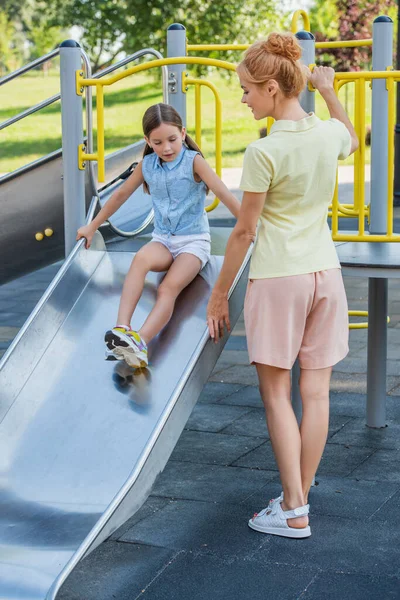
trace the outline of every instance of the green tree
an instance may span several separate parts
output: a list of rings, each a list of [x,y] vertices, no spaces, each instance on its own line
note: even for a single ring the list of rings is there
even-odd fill
[[[147,0],[48,0],[47,4],[54,22],[65,27],[78,26],[81,30],[83,43],[92,60],[94,70],[101,68],[105,62],[110,62],[121,52],[132,53],[144,47],[153,47],[165,53],[166,27],[173,22],[180,22],[187,28],[187,35],[190,43],[243,43],[265,34],[278,23],[279,16],[276,6],[276,0],[266,0],[263,4],[256,0],[249,0],[245,3],[240,0],[228,0],[218,3],[213,0],[152,0],[150,5]]]

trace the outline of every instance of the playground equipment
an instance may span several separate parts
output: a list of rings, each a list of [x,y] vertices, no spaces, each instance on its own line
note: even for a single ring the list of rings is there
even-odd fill
[[[75,244],[75,230],[85,219],[90,220],[98,202],[96,184],[92,189],[90,206],[84,190],[93,161],[97,159],[99,179],[112,180],[105,158],[102,109],[103,89],[120,78],[150,68],[167,68],[168,100],[185,118],[186,86],[197,86],[197,140],[201,131],[199,123],[201,81],[186,76],[186,66],[195,62],[233,70],[235,66],[225,61],[186,56],[185,28],[177,23],[168,29],[168,58],[132,67],[121,74],[99,79],[81,71],[81,50],[74,42],[63,43],[61,50],[65,203],[65,240],[67,260],[0,363],[0,445],[2,525],[0,537],[0,596],[6,600],[13,598],[55,599],[62,583],[77,563],[139,509],[169,457],[202,388],[226,342],[212,344],[204,320],[209,293],[219,273],[229,230],[212,228],[212,259],[203,272],[180,296],[172,322],[149,347],[152,368],[134,377],[118,363],[102,363],[102,332],[115,315],[124,276],[135,252],[149,239],[145,234],[126,241],[116,252],[107,250],[98,232],[89,251],[84,250],[84,241]],[[351,233],[337,244],[342,263],[351,273],[370,277],[369,336],[369,365],[367,423],[375,427],[384,424],[384,380],[386,376],[386,346],[387,276],[398,276],[399,254],[396,237],[388,226],[388,170],[373,166],[373,176],[381,177],[374,189],[385,191],[372,196],[368,241],[354,242],[366,233]],[[400,73],[387,71],[388,55],[379,51],[391,34],[391,21],[378,19],[374,25],[374,72],[358,78],[362,81],[372,80],[375,105],[389,102],[393,84]],[[97,86],[98,130],[97,153],[92,152],[90,124],[85,147],[82,126],[82,92]],[[249,253],[232,287],[229,300],[231,321],[234,325],[241,311],[246,284]],[[386,137],[373,134],[374,157],[384,156],[390,140],[388,114],[381,110],[373,118],[373,128],[381,129]],[[152,306],[160,275],[149,276],[132,324],[140,322]],[[332,219],[350,211],[364,225],[367,212],[360,200],[347,208],[332,202]],[[297,33],[308,65],[312,63],[313,41],[311,33]],[[306,90],[301,101],[311,110],[315,92]],[[140,197],[135,200],[135,209],[144,201]],[[359,165],[359,182],[364,179]],[[361,99],[363,84],[358,84]]]

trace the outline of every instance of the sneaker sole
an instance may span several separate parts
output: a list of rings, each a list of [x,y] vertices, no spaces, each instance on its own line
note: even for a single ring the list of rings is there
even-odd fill
[[[108,349],[112,351],[117,358],[117,360],[124,360],[128,365],[132,367],[143,368],[148,366],[148,362],[138,357],[132,347],[123,339],[124,335],[122,333],[121,337],[117,336],[110,330],[106,332],[105,337],[105,341]]]
[[[310,526],[303,528],[298,529],[292,528],[287,529],[285,528],[269,527],[265,527],[255,524],[251,519],[248,523],[249,527],[256,531],[267,534],[276,535],[284,537],[299,539],[309,537],[311,536],[311,531]]]

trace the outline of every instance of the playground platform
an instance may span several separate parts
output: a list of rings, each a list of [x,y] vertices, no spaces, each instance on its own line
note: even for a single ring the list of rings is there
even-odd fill
[[[310,495],[312,537],[305,540],[291,540],[259,534],[247,528],[247,519],[280,492],[279,476],[269,441],[254,367],[248,364],[243,316],[238,322],[167,465],[143,508],[77,567],[67,580],[58,597],[63,600],[132,600],[140,598],[154,600],[238,600],[275,598],[280,600],[345,600],[400,599],[400,280],[389,280],[389,305],[387,401],[388,428],[375,430],[365,427],[366,358],[367,330],[350,331],[350,354],[333,370],[329,438],[315,486]],[[0,355],[4,352],[57,271],[59,265],[53,265],[0,287]],[[367,310],[367,280],[344,276],[349,305],[353,309]],[[218,208],[213,217],[223,224],[226,217]],[[348,182],[342,180],[340,193],[346,193]],[[230,188],[237,189],[232,173]]]

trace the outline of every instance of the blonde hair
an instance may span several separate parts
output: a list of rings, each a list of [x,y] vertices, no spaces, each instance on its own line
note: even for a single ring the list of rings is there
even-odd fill
[[[304,87],[306,82],[306,76],[302,65],[299,60],[301,56],[301,48],[297,40],[293,34],[289,33],[271,33],[266,40],[257,41],[249,47],[237,69],[249,82],[254,84],[263,85],[272,79],[276,80],[281,90],[285,97],[290,98],[298,96]]]

